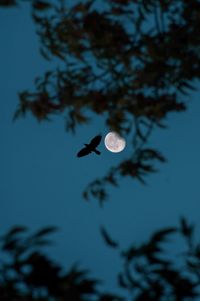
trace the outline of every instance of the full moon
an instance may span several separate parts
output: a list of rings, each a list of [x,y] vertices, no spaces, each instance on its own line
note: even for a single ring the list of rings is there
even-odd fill
[[[121,137],[118,133],[114,132],[109,132],[106,136],[104,141],[105,145],[106,148],[110,151],[116,153],[123,151],[126,145],[126,143],[125,139]]]

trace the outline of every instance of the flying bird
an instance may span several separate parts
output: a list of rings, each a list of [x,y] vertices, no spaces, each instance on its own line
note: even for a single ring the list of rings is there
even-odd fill
[[[101,151],[99,151],[95,148],[99,145],[102,138],[102,136],[100,135],[95,136],[92,140],[91,140],[89,144],[83,144],[86,146],[80,150],[77,154],[77,157],[82,157],[87,155],[93,152],[97,154],[98,155],[102,154],[99,152]]]

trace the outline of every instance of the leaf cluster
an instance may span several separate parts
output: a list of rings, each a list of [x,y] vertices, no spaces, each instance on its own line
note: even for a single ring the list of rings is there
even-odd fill
[[[185,218],[181,218],[179,226],[177,227],[164,228],[154,232],[152,236],[144,243],[138,245],[135,243],[127,249],[122,251],[120,249],[120,255],[123,261],[122,271],[118,275],[118,285],[126,291],[129,291],[132,301],[169,301],[199,300],[200,294],[200,262],[199,243],[195,243],[194,236],[194,226],[189,224]],[[119,248],[119,243],[111,244],[112,238],[107,239],[109,233],[102,233],[104,239],[107,245],[113,248]],[[176,241],[181,241],[181,250],[177,253],[174,249],[172,243],[172,237]]]
[[[51,242],[46,238],[55,231],[56,227],[47,227],[39,230],[32,234],[29,233],[27,228],[23,226],[16,226],[12,228],[5,234],[0,237],[0,300],[5,301],[11,300],[22,301],[60,301],[64,300],[77,301],[164,301],[185,301],[189,300],[194,301],[199,300],[200,296],[200,243],[195,241],[194,234],[194,226],[189,224],[185,218],[181,218],[180,223],[177,227],[172,227],[160,229],[154,232],[146,242],[138,244],[135,242],[128,248],[124,250],[117,241],[113,239],[103,225],[100,230],[102,237],[107,245],[118,253],[122,263],[121,270],[116,277],[117,285],[121,290],[121,295],[118,291],[111,293],[103,292],[99,288],[104,282],[90,276],[88,270],[82,269],[75,264],[67,271],[60,265],[49,257],[43,250]],[[181,250],[177,253],[176,246],[177,239],[182,245]]]
[[[15,226],[8,231],[5,235],[1,236],[0,241],[0,250],[1,254],[0,269],[0,300],[5,301],[45,301],[49,300],[56,301],[68,300],[73,301],[116,301],[121,299],[108,293],[100,293],[97,287],[99,281],[89,276],[89,272],[74,264],[67,272],[63,270],[61,266],[49,258],[42,249],[50,244],[50,242],[47,237],[58,229],[54,227],[47,227],[37,231],[30,235],[27,228],[23,226]]]

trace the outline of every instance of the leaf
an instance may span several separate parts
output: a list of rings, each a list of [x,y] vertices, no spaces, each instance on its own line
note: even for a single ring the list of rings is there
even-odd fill
[[[41,46],[40,50],[40,54],[48,61],[51,61],[51,59],[48,54],[45,50],[45,48],[44,50]]]
[[[171,234],[176,232],[178,230],[174,227],[170,227],[172,228],[168,228],[155,232],[151,238],[151,241],[158,243],[158,242],[162,242],[166,240],[166,236],[170,235]]]
[[[34,235],[34,237],[40,238],[40,237],[48,235],[58,230],[58,228],[54,226],[48,226],[50,227],[46,227],[41,230],[37,231]]]
[[[82,193],[84,199],[87,201],[89,201],[89,198],[88,191],[87,190],[83,191],[83,195]]]
[[[116,187],[118,187],[118,183],[116,178],[113,173],[108,174],[105,178],[105,180],[111,184]]]
[[[146,148],[142,150],[141,149],[140,156],[142,160],[157,159],[159,161],[164,163],[165,161],[166,163],[166,160],[164,156],[160,153],[157,151],[153,149],[147,148]]]
[[[106,230],[102,225],[100,229],[101,233],[101,234],[103,238],[107,245],[113,248],[117,248],[119,245],[117,242],[112,239]]]
[[[184,217],[181,217],[180,220],[181,228],[180,230],[183,235],[188,238],[191,239],[193,233],[194,227],[191,225],[189,225]]]
[[[49,2],[45,1],[38,0],[34,0],[32,5],[35,10],[43,11],[51,8],[52,6]]]
[[[118,276],[118,285],[123,288],[128,288],[128,286],[126,282],[125,281],[123,274],[120,273]]]
[[[10,228],[12,229],[8,231],[6,235],[7,239],[8,238],[12,236],[15,236],[17,234],[23,233],[27,231],[29,229],[25,226],[16,226],[12,228]]]

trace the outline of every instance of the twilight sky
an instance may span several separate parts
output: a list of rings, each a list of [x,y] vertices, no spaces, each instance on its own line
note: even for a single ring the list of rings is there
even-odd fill
[[[112,289],[115,285],[114,274],[120,270],[120,260],[113,250],[108,249],[104,244],[99,232],[100,225],[104,225],[112,237],[120,241],[122,247],[126,248],[134,241],[139,243],[147,238],[152,232],[160,227],[176,225],[180,216],[184,216],[197,225],[198,234],[200,227],[200,182],[199,178],[200,158],[200,140],[199,136],[200,122],[199,114],[200,110],[199,91],[188,97],[188,110],[181,114],[173,114],[165,121],[170,127],[166,130],[157,130],[152,137],[151,145],[156,147],[167,156],[168,163],[160,165],[160,172],[147,178],[148,183],[146,187],[130,179],[123,179],[119,188],[110,190],[110,199],[101,210],[96,200],[86,203],[82,198],[81,194],[86,185],[94,178],[105,174],[109,167],[128,157],[130,149],[129,145],[121,154],[114,154],[107,151],[102,142],[99,148],[103,153],[100,157],[93,155],[80,159],[76,158],[76,152],[93,136],[100,133],[104,135],[110,130],[104,127],[101,117],[88,126],[78,128],[75,136],[67,133],[64,128],[64,120],[60,118],[53,118],[51,123],[39,123],[30,115],[13,123],[12,118],[18,102],[17,92],[27,88],[33,88],[33,81],[36,76],[42,75],[44,71],[54,67],[55,63],[45,62],[39,53],[39,42],[30,16],[29,7],[25,5],[19,8],[0,10],[0,125],[1,146],[0,151],[0,216],[1,226],[0,235],[16,224],[28,225],[32,231],[47,225],[57,225],[61,230],[54,235],[55,245],[47,250],[52,257],[68,268],[73,262],[79,262],[82,267],[90,268],[93,276],[105,279],[107,286]]]

